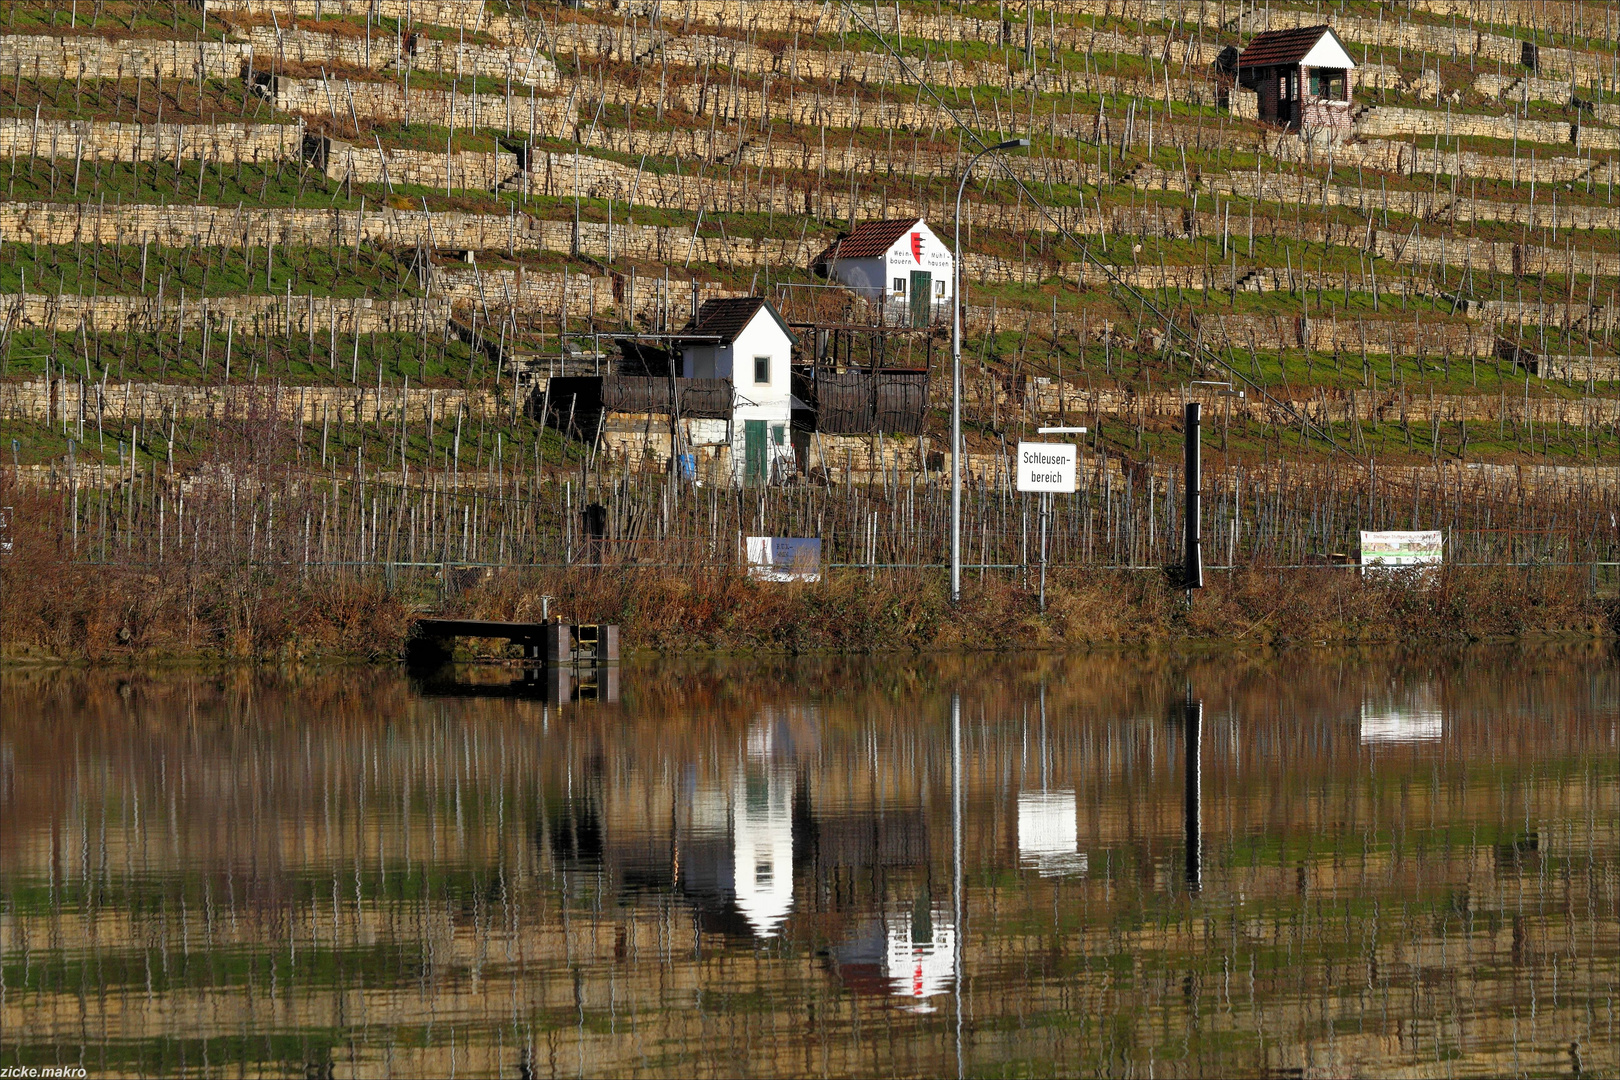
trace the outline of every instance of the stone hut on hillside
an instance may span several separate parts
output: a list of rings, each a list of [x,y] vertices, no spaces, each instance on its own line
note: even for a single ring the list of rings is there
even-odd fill
[[[1238,84],[1255,95],[1251,105],[1258,120],[1283,126],[1306,135],[1323,132],[1335,138],[1349,133],[1352,107],[1352,73],[1357,66],[1342,42],[1328,24],[1263,32],[1254,37],[1238,58]],[[1244,111],[1234,101],[1234,112]],[[1235,99],[1248,95],[1234,94]]]

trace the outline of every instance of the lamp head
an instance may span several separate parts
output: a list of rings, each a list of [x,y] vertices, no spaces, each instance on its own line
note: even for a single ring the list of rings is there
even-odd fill
[[[993,150],[1004,150],[1026,148],[1031,147],[1031,139],[1019,137],[1004,141],[990,148]]]

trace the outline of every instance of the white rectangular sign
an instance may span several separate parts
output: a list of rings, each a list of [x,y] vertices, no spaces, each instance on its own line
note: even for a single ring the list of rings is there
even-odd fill
[[[749,578],[761,581],[786,582],[790,581],[817,582],[821,580],[821,540],[814,538],[746,537],[746,546]]]
[[[1017,490],[1023,492],[1073,493],[1077,486],[1077,448],[1074,444],[1018,442],[1016,463]]]
[[[1443,553],[1443,533],[1438,530],[1426,531],[1399,531],[1361,532],[1361,564],[1364,569],[1377,566],[1394,568],[1441,564]]]

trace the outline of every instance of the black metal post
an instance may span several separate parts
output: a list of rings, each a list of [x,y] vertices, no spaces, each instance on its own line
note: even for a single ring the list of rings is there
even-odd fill
[[[1185,407],[1184,440],[1185,505],[1184,510],[1184,586],[1188,591],[1204,587],[1201,547],[1201,403],[1189,402]]]

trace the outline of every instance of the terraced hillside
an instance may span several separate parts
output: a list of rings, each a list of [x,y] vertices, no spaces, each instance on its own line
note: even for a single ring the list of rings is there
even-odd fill
[[[1182,404],[1206,402],[1214,563],[1304,563],[1353,550],[1358,528],[1447,526],[1467,559],[1613,564],[1620,551],[1612,516],[1620,458],[1620,58],[1620,15],[1608,5],[1435,1],[1400,4],[1108,0],[856,3],[455,0],[85,0],[0,4],[0,321],[0,423],[6,482],[54,492],[49,530],[83,560],[236,557],[328,566],[566,564],[587,548],[576,511],[588,500],[609,505],[608,550],[670,565],[733,559],[739,533],[823,535],[839,563],[935,564],[943,551],[950,361],[948,304],[921,326],[812,272],[814,257],[861,222],[921,218],[949,243],[963,168],[982,146],[1021,136],[1032,145],[983,160],[968,179],[961,223],[964,415],[973,563],[1028,567],[1033,510],[1009,491],[1010,446],[1042,426],[1086,426],[1083,495],[1051,528],[1059,563],[1149,567],[1175,561]],[[794,363],[811,388],[890,369],[928,372],[925,395],[899,420],[879,408],[801,423],[753,506],[714,494],[742,475],[731,437],[704,440],[678,407],[558,408],[554,377],[675,377],[660,350],[704,301],[762,295],[796,331]],[[1332,139],[1259,122],[1231,63],[1258,31],[1328,23],[1355,59],[1349,130]]]

